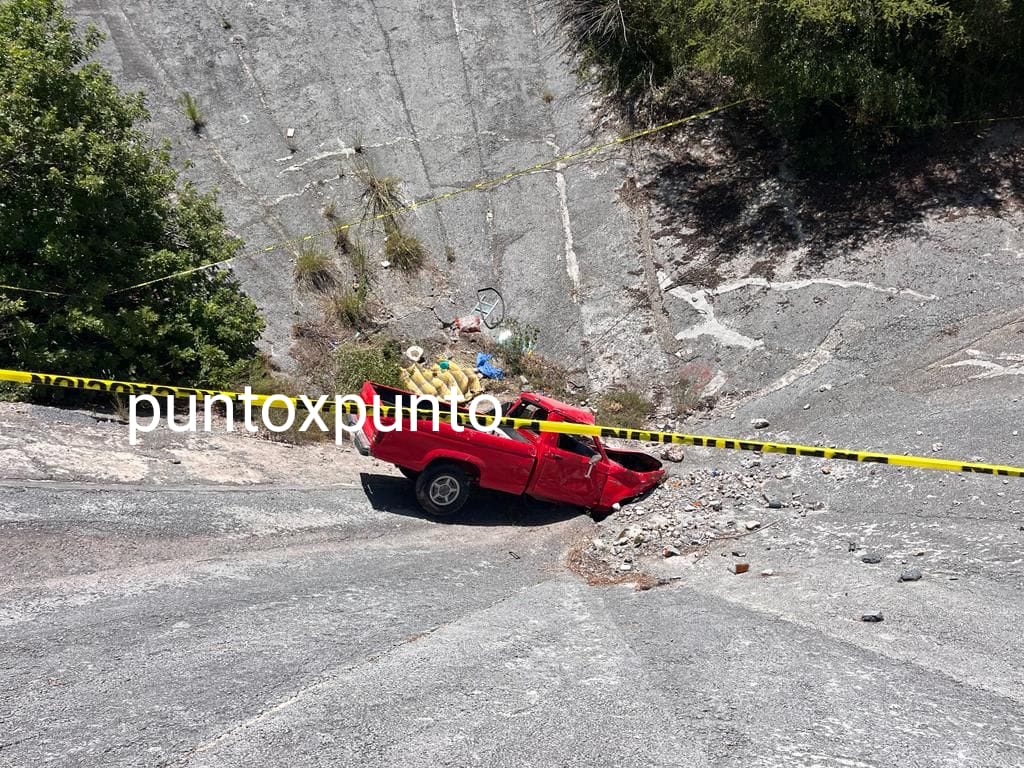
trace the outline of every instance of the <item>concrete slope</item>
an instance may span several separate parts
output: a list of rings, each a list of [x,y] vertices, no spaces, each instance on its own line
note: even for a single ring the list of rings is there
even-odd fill
[[[176,162],[192,164],[185,174],[206,190],[218,187],[230,226],[254,249],[328,227],[320,209],[336,200],[340,221],[360,218],[363,188],[353,170],[368,161],[379,174],[400,176],[407,199],[424,199],[556,157],[613,135],[593,127],[588,98],[559,54],[549,6],[533,2],[493,3],[476,0],[335,3],[327,0],[233,6],[202,2],[79,0],[70,5],[77,18],[95,24],[108,35],[100,56],[122,87],[145,90],[155,137],[169,137]],[[661,353],[633,335],[589,352],[586,337],[610,329],[645,281],[629,212],[615,201],[626,168],[621,152],[610,152],[566,171],[556,166],[418,210],[407,222],[431,252],[426,268],[413,277],[381,268],[380,228],[364,227],[359,234],[372,244],[380,318],[393,320],[396,331],[418,338],[441,329],[436,315],[447,321],[472,309],[479,287],[494,286],[504,293],[510,316],[540,327],[542,347],[564,361],[583,361],[579,369],[606,376],[625,363],[632,369],[657,363]],[[267,348],[286,356],[293,321],[318,310],[314,302],[292,290],[291,263],[297,243],[239,260],[235,269],[268,318]],[[177,100],[185,90],[196,96],[208,124],[195,136]]]

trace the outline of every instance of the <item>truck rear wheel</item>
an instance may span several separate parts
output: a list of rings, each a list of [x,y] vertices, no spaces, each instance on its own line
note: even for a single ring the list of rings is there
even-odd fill
[[[424,510],[435,517],[447,517],[453,515],[464,506],[469,497],[472,487],[471,479],[467,472],[456,464],[446,463],[437,463],[427,467],[416,480],[415,488],[417,501]]]

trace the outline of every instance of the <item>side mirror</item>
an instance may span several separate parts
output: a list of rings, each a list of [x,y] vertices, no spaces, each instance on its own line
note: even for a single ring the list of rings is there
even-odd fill
[[[590,456],[588,463],[588,468],[586,472],[585,477],[589,479],[590,478],[593,467],[601,460],[601,456],[596,453]]]

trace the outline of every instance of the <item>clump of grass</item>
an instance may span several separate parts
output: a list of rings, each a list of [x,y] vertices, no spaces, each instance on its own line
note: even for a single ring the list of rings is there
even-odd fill
[[[445,247],[445,255],[447,263],[454,263],[456,259],[456,255],[454,247],[450,245]]]
[[[198,135],[206,125],[205,118],[199,106],[197,101],[191,93],[187,92],[183,92],[180,97],[179,101],[183,108],[186,116],[190,122],[193,132]]]
[[[422,266],[426,256],[426,250],[422,243],[416,236],[396,229],[389,234],[385,242],[384,249],[385,256],[388,261],[405,271],[412,271]]]
[[[605,393],[599,400],[597,415],[598,423],[613,426],[631,428],[644,428],[654,409],[653,403],[637,391],[626,388],[622,388]]]
[[[366,250],[361,241],[354,240],[349,242],[346,252],[348,253],[357,285],[362,291],[368,291],[371,279]]]
[[[501,352],[507,372],[513,375],[526,375],[530,366],[530,359],[540,331],[534,326],[522,323],[516,320],[509,320],[506,325],[511,334],[501,344]]]
[[[245,386],[249,386],[254,394],[294,394],[294,384],[285,377],[267,354],[261,354],[236,365],[229,374],[226,383],[229,388],[235,391],[241,391]]]
[[[349,227],[345,226],[334,229],[334,236],[335,248],[342,253],[348,253],[351,246]]]
[[[365,204],[364,216],[381,221],[385,232],[390,235],[401,230],[400,214],[406,208],[406,203],[401,193],[401,179],[395,176],[386,176],[378,174],[368,162],[356,168],[355,174],[364,187],[363,197]]]
[[[370,319],[370,315],[366,293],[360,286],[356,288],[334,293],[325,300],[324,313],[327,318],[343,327],[358,328],[366,324]]]
[[[293,276],[296,284],[300,287],[322,293],[326,293],[336,287],[338,280],[337,268],[328,253],[317,247],[304,247],[296,256],[293,271]]]
[[[331,198],[324,206],[321,210],[322,216],[329,222],[334,223],[338,221],[337,201]]]
[[[335,392],[345,394],[358,392],[364,381],[369,380],[392,386],[400,386],[399,372],[402,361],[401,347],[392,339],[361,344],[355,343],[339,346],[335,353],[334,360],[336,365]]]
[[[295,397],[304,391],[298,381],[280,371],[267,355],[263,354],[240,363],[232,372],[232,377],[227,383],[228,388],[241,392],[245,386],[249,386],[253,394],[271,395],[276,394]],[[332,433],[326,433],[314,428],[304,432],[299,429],[309,413],[299,405],[296,409],[295,419],[290,428],[282,432],[260,429],[261,436],[272,441],[293,444],[303,444],[319,442],[333,437]],[[275,424],[283,424],[286,417],[284,410],[273,409],[273,420]],[[242,411],[236,406],[236,420]]]
[[[705,366],[697,364],[689,364],[684,369],[676,382],[672,385],[670,392],[674,408],[680,412],[688,412],[696,410],[702,403],[702,393],[712,378],[711,370]]]

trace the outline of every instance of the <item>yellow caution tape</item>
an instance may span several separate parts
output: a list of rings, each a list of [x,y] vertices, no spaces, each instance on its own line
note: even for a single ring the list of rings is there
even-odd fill
[[[116,295],[226,264],[246,256],[257,256],[300,245],[313,239],[334,235],[361,224],[388,218],[470,192],[483,191],[503,184],[516,178],[587,157],[615,146],[625,144],[731,108],[750,101],[752,97],[747,97],[627,134],[580,150],[548,159],[527,167],[513,170],[492,178],[483,180],[384,212],[355,221],[343,223],[321,231],[302,235],[243,252],[231,258],[186,269],[129,286],[111,291],[106,295]],[[70,296],[74,294],[55,291],[43,291],[0,284],[0,289],[56,296]]]
[[[1024,477],[1024,468],[937,458],[820,447],[764,441],[612,427],[607,426],[502,417],[501,422],[516,429],[524,428],[536,431],[650,442],[683,444],[709,448],[777,453],[789,455],[903,466],[928,469],[1005,476]],[[147,394],[155,396],[187,397],[194,396],[198,399],[220,395],[236,400],[243,395],[236,392],[58,375],[0,369],[0,381],[61,387],[119,394]],[[261,405],[274,397],[269,407],[286,408],[276,402],[286,399],[301,407],[297,398],[267,395],[253,395],[253,404]],[[358,413],[356,406],[345,402],[342,410],[347,413]],[[478,423],[493,423],[493,418],[481,413],[477,418]],[[381,405],[381,410],[386,416],[397,411],[393,406]],[[467,421],[467,414],[458,413],[459,422]],[[411,408],[402,408],[402,415],[412,415]]]

